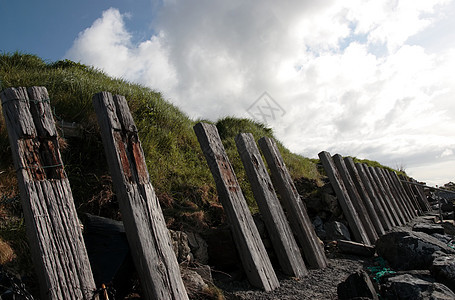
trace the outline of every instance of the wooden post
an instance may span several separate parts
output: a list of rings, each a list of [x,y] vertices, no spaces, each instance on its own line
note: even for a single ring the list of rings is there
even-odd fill
[[[377,168],[372,168],[372,170],[376,175],[382,185],[383,190],[384,192],[387,196],[389,200],[389,204],[393,207],[393,209],[398,217],[399,221],[399,225],[406,223],[406,220],[404,216],[402,211],[398,205],[393,194],[392,193],[388,184],[386,181],[380,168],[376,167]]]
[[[237,135],[235,141],[255,198],[257,202],[259,209],[264,219],[264,222],[271,239],[272,244],[283,272],[287,275],[299,278],[307,275],[308,273],[293,234],[287,220],[284,212],[276,195],[271,180],[256,144],[252,133],[242,133]]]
[[[347,220],[350,228],[353,234],[356,241],[364,244],[371,245],[368,235],[359,216],[357,211],[354,206],[340,174],[332,158],[328,152],[323,151],[318,154],[321,162],[335,192],[340,205]]]
[[[390,202],[390,200],[386,193],[384,188],[376,173],[374,168],[370,167],[365,164],[363,166],[365,171],[367,175],[370,179],[373,184],[374,188],[375,188],[376,194],[380,196],[379,198],[385,210],[390,222],[393,227],[400,225],[398,216]]]
[[[267,137],[262,137],[258,142],[264,156],[271,171],[271,174],[286,211],[292,228],[297,237],[298,242],[302,248],[309,265],[313,268],[325,268],[327,265],[327,259],[325,255],[324,250],[314,230],[314,228],[309,218],[305,205],[301,199],[282,157],[276,145],[275,141]]]
[[[352,158],[347,156],[344,160],[346,166],[358,192],[361,200],[362,200],[365,207],[376,232],[379,236],[383,235],[385,232],[379,217],[375,206],[372,202],[372,200],[369,195],[361,177],[356,167]]]
[[[341,155],[336,153],[332,158],[336,166],[345,186],[349,196],[356,210],[371,243],[374,243],[378,239],[378,235],[376,232],[371,220],[365,207],[359,195],[351,177]]]
[[[96,288],[90,266],[77,216],[70,185],[65,172],[59,149],[57,133],[49,101],[49,96],[45,87],[32,87],[28,89],[22,87],[5,89],[0,95],[18,180],[28,239],[35,268],[40,285],[42,299],[92,299]]]
[[[416,189],[414,189],[414,186],[408,183],[411,179],[403,175],[399,175],[400,182],[401,181],[406,181],[403,185],[409,196],[414,199],[415,203],[418,208],[421,215],[425,212],[429,210],[426,204],[419,196]]]
[[[186,291],[181,277],[178,263],[172,247],[170,238],[160,206],[152,185],[149,180],[149,176],[142,148],[137,134],[137,130],[126,101],[125,97],[111,94],[107,92],[101,92],[93,96],[93,101],[99,124],[108,164],[113,181],[113,185],[117,195],[125,229],[135,265],[141,281],[141,287],[146,299],[188,299]]]
[[[376,184],[373,180],[363,164],[357,163],[355,165],[362,180],[365,186],[367,192],[371,199],[380,220],[385,230],[390,230],[393,226],[390,220],[392,219],[389,211],[388,211],[383,199],[379,192],[377,192],[377,188]]]
[[[392,171],[389,171],[388,173],[391,180],[394,185],[395,185],[396,189],[400,195],[404,202],[409,212],[410,212],[411,218],[415,218],[418,214],[417,213],[417,209],[412,202],[412,201],[408,196],[403,187],[396,173]]]
[[[407,196],[411,201],[416,210],[418,215],[423,215],[423,211],[416,198],[416,197],[412,191],[412,190],[408,184],[402,182],[402,175],[400,175],[394,174],[397,175],[397,180],[399,181],[403,188]]]
[[[219,197],[231,227],[238,251],[245,271],[249,280],[252,285],[263,289],[267,292],[279,287],[279,283],[256,227],[234,172],[221,141],[216,126],[205,123],[199,123],[194,126],[194,130],[213,176],[215,181]]]
[[[393,198],[394,199],[396,204],[402,213],[404,218],[404,221],[407,222],[412,219],[410,213],[407,208],[404,202],[396,188],[390,178],[388,173],[385,169],[379,168],[378,171],[382,174],[385,181]]]

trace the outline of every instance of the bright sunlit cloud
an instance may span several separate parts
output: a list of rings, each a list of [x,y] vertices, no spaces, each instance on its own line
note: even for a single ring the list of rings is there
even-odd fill
[[[125,18],[135,18],[114,8],[105,11],[91,26],[80,33],[67,53],[68,58],[101,68],[111,75],[141,83],[163,92],[164,96],[191,116],[215,120],[224,116],[251,117],[246,110],[266,91],[287,113],[267,122],[275,131],[280,140],[293,151],[313,158],[322,150],[376,160],[393,167],[397,164],[405,164],[408,172],[420,175],[417,179],[435,182],[435,168],[444,168],[443,159],[454,160],[455,105],[452,75],[455,67],[455,43],[439,43],[436,47],[430,40],[442,41],[445,34],[451,34],[447,27],[447,16],[454,16],[455,2],[446,0],[398,1],[364,1],[356,0],[313,3],[309,1],[288,1],[286,5],[273,1],[263,1],[260,5],[242,1],[176,1],[164,1],[152,26],[156,34],[138,43],[132,43],[133,33],[125,26]],[[445,169],[438,178],[440,184],[455,180],[452,172]]]

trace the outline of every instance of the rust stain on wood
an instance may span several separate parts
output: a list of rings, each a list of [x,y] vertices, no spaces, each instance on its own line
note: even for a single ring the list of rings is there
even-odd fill
[[[134,134],[129,140],[129,145],[131,145],[133,158],[137,173],[138,181],[140,184],[144,184],[148,183],[148,174],[147,167],[145,163],[145,158],[144,158],[140,143],[136,134]]]
[[[131,170],[127,152],[123,139],[122,133],[114,130],[113,135],[114,139],[117,146],[119,156],[121,164],[122,170],[126,180],[131,183],[132,181],[133,183],[133,178]]]

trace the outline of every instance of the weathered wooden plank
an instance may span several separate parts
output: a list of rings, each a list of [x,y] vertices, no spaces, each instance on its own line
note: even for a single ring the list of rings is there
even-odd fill
[[[360,175],[356,167],[352,158],[349,157],[344,158],[344,162],[354,183],[361,200],[362,200],[364,206],[367,211],[371,221],[378,236],[382,236],[385,232],[377,212],[375,206],[372,202],[366,188]]]
[[[215,125],[204,123],[199,123],[194,126],[194,130],[213,176],[215,181],[219,198],[222,204],[233,233],[234,239],[245,271],[249,280],[252,285],[263,289],[269,291],[279,287],[279,283],[249,210],[231,164],[230,163],[222,143]]]
[[[108,164],[113,181],[113,185],[117,195],[125,229],[132,255],[141,283],[142,290],[146,299],[188,299],[186,291],[181,277],[178,263],[172,248],[172,245],[158,199],[150,182],[142,148],[137,134],[137,130],[127,104],[126,99],[122,96],[114,96],[107,92],[101,92],[93,96],[93,101],[99,124]]]
[[[392,171],[389,171],[389,175],[392,181],[404,202],[408,209],[411,215],[411,218],[414,218],[418,216],[418,211],[412,200],[407,194],[402,185],[396,173]]]
[[[407,181],[402,183],[405,189],[409,196],[409,197],[413,198],[415,203],[418,208],[419,212],[421,215],[425,212],[429,210],[425,202],[421,200],[417,193],[417,190],[413,189],[412,185],[408,183],[405,183],[410,181],[410,178],[406,177],[403,175],[399,175],[400,182],[401,181]]]
[[[242,133],[237,135],[235,141],[255,198],[262,215],[274,249],[283,272],[287,275],[295,277],[301,277],[306,276],[308,272],[306,268],[298,246],[295,239],[274,189],[271,180],[256,144],[252,133]]]
[[[402,181],[402,175],[395,174],[397,175],[397,179],[400,183],[402,187],[404,190],[404,192],[410,200],[413,206],[416,210],[418,215],[423,215],[423,211],[419,204],[417,199],[409,185],[403,182]]]
[[[380,182],[375,173],[373,172],[374,170],[365,164],[361,164],[367,176],[370,180],[378,198],[377,198],[381,203],[381,204],[385,211],[389,221],[393,227],[397,226],[396,219],[398,219],[398,217],[391,206],[385,193],[380,184]]]
[[[432,211],[431,206],[428,201],[423,190],[423,187],[417,185],[411,184],[410,185],[412,188],[416,195],[420,205],[426,208],[425,212],[426,211]],[[408,180],[414,183],[418,183],[417,182],[415,179],[411,178]]]
[[[353,181],[351,177],[344,161],[341,155],[335,154],[332,158],[334,162],[343,181],[350,198],[356,210],[371,243],[374,243],[378,239],[378,235],[374,227],[367,211],[364,205]]]
[[[396,188],[390,178],[388,172],[384,169],[378,169],[379,172],[381,172],[385,181],[386,182],[390,192],[394,199],[396,204],[402,212],[405,222],[407,222],[412,219],[412,218],[404,202]]]
[[[391,230],[392,226],[383,203],[382,199],[380,199],[380,195],[376,192],[374,185],[375,183],[371,181],[364,168],[362,164],[356,162],[355,166],[362,181],[366,191],[372,203],[380,221],[384,230]]]
[[[396,200],[390,189],[389,185],[385,179],[383,174],[380,168],[378,167],[372,169],[372,171],[376,172],[376,175],[380,182],[381,182],[384,193],[386,194],[389,200],[390,205],[392,206],[397,215],[399,219],[399,224],[401,225],[407,222],[404,216],[402,211],[398,205]]]
[[[332,158],[328,152],[323,151],[319,153],[319,157],[326,173],[334,189],[341,207],[356,241],[364,244],[371,245],[368,235],[359,216],[358,212],[355,208],[350,197],[343,180]]]
[[[262,137],[258,142],[264,156],[271,171],[271,174],[282,202],[288,215],[291,227],[296,235],[308,264],[313,268],[325,268],[327,265],[327,259],[325,255],[324,250],[314,230],[314,228],[309,218],[305,205],[301,199],[282,157],[274,140],[267,137]]]
[[[40,285],[42,299],[92,299],[96,288],[90,266],[76,212],[70,186],[62,162],[58,144],[58,138],[46,88],[42,87],[32,87],[27,89],[22,88],[10,88],[3,91],[0,96],[13,155],[14,164],[17,170],[21,199],[32,258]]]

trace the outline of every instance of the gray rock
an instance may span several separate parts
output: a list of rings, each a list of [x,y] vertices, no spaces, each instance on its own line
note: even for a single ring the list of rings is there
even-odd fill
[[[363,271],[358,271],[358,272],[351,274],[345,281],[338,284],[337,289],[338,298],[341,300],[356,299],[362,298],[363,299],[379,299],[372,283],[368,275]]]
[[[413,227],[412,231],[423,232],[429,234],[436,234],[434,233],[440,234],[444,234],[444,227],[438,224],[415,224]]]
[[[180,270],[182,278],[183,281],[188,294],[190,297],[194,296],[202,292],[203,290],[208,288],[208,286],[204,281],[202,277],[196,271],[186,268],[181,268]]]
[[[436,278],[437,281],[444,284],[448,287],[453,291],[455,291],[455,255],[441,255],[441,253],[437,253],[440,254],[434,259],[430,270],[432,275]]]
[[[196,261],[202,264],[208,264],[208,260],[209,260],[207,247],[208,247],[206,242],[198,233],[190,232],[186,232],[189,247],[190,247],[191,251],[192,252]]]
[[[313,220],[313,226],[317,235],[321,240],[325,240],[326,238],[326,232],[324,229],[324,225],[322,220],[319,216],[315,216],[317,217]]]
[[[351,240],[349,229],[343,223],[336,221],[332,221],[334,222],[329,222],[323,225],[326,232],[326,240]]]
[[[376,250],[378,254],[388,261],[392,268],[399,270],[428,269],[431,267],[433,259],[432,254],[437,251],[441,251],[447,254],[455,254],[455,250],[449,247],[437,239],[427,234],[420,232],[396,231],[398,232],[390,232],[380,237],[376,243]]]
[[[168,230],[171,238],[173,249],[179,262],[188,261],[193,261],[194,257],[189,246],[188,242],[188,238],[187,234],[181,231]]]
[[[420,279],[408,274],[404,274],[388,278],[386,282],[382,287],[382,296],[386,299],[407,299],[411,300],[420,299],[432,299],[436,300],[455,299],[455,294],[445,285]]]

